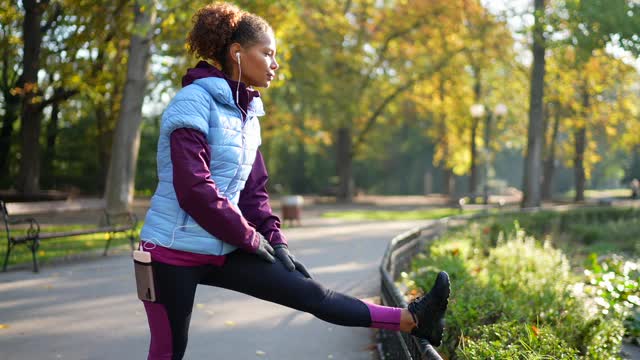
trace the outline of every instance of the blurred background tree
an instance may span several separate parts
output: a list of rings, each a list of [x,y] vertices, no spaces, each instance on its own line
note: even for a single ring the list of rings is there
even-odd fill
[[[234,2],[268,19],[276,33],[280,69],[271,89],[262,90],[268,116],[262,118],[264,152],[271,179],[284,192],[333,195],[346,202],[359,192],[379,194],[477,194],[482,181],[494,194],[509,187],[522,188],[528,139],[533,135],[540,144],[540,156],[535,162],[541,178],[524,191],[535,188],[539,198],[550,199],[574,190],[574,199],[581,201],[587,188],[614,188],[640,176],[640,83],[638,59],[640,6],[631,1],[598,1],[548,0],[541,17],[545,66],[538,119],[541,133],[531,134],[529,127],[533,59],[534,1],[522,9],[507,1],[502,8],[489,1],[468,0],[416,2],[399,0],[303,1],[260,0]],[[132,162],[138,166],[121,177],[127,191],[149,196],[155,188],[155,149],[162,109],[180,88],[181,75],[198,61],[186,54],[185,39],[195,10],[208,2],[158,0],[153,9],[158,16],[143,29],[150,35],[145,90],[134,92],[143,99],[141,124],[132,124],[123,134],[140,131],[139,147],[112,145],[125,135],[115,135],[118,125],[131,119],[122,110],[125,88],[132,39],[140,33],[133,9],[144,4],[129,0],[105,1],[35,0],[14,1],[0,0],[0,97],[0,186],[28,198],[43,198],[48,190],[103,196],[106,192],[109,165],[119,150],[119,163]],[[485,106],[484,117],[471,117],[470,107],[476,103]],[[498,105],[507,107],[506,114],[496,115]]]

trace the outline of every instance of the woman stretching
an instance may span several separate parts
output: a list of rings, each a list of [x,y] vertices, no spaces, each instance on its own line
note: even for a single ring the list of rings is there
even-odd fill
[[[312,279],[305,267],[290,254],[277,217],[272,213],[266,188],[268,176],[263,158],[258,148],[261,143],[259,117],[265,114],[257,87],[268,88],[278,68],[273,30],[265,20],[224,2],[203,7],[193,16],[193,27],[186,40],[190,52],[203,59],[183,77],[181,88],[163,113],[157,153],[159,182],[141,232],[141,246],[151,254],[156,294],[155,302],[143,301],[149,322],[151,337],[148,359],[182,359],[186,349],[189,324],[197,285],[201,284],[229,289],[305,312],[331,323],[346,326],[381,328],[405,332],[426,339],[437,347],[441,342],[450,284],[446,273],[439,274],[433,288],[424,296],[413,301],[406,309],[378,306],[328,289]]]

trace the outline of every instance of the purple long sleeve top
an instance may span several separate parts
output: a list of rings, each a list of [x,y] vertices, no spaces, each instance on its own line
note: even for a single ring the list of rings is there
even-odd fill
[[[262,154],[258,151],[250,174],[241,193],[237,208],[221,194],[212,178],[209,166],[211,154],[205,135],[198,130],[186,128],[182,128],[173,131],[170,137],[171,158],[173,167],[173,184],[179,204],[203,229],[221,240],[249,251],[255,251],[258,246],[258,237],[256,231],[263,235],[273,245],[288,243],[280,230],[280,219],[273,214],[266,186],[268,175]],[[151,249],[154,260],[174,265],[191,266],[206,264],[223,265],[225,257],[192,253],[161,247]],[[194,69],[190,69],[183,79],[183,87],[200,78],[210,76],[225,78],[229,84],[235,97],[235,88],[238,83],[225,77],[222,72],[205,62],[200,62]],[[247,88],[241,83],[240,99],[235,100],[245,111],[253,98],[259,96],[258,92]]]

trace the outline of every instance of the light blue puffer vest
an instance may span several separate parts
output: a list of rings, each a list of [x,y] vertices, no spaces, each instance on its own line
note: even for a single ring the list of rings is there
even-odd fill
[[[222,195],[228,198],[231,203],[237,206],[240,194],[251,171],[257,150],[261,142],[259,122],[257,116],[265,115],[260,98],[253,98],[247,112],[247,120],[243,123],[240,110],[236,107],[229,84],[223,78],[207,77],[195,81],[178,92],[163,113],[157,152],[157,167],[159,184],[152,198],[140,236],[143,241],[153,242],[157,245],[179,250],[203,254],[222,255],[234,251],[236,247],[222,241],[210,234],[201,227],[179,206],[173,184],[173,172],[170,153],[170,135],[172,131],[181,128],[193,128],[205,134],[211,151],[210,169],[212,178]]]

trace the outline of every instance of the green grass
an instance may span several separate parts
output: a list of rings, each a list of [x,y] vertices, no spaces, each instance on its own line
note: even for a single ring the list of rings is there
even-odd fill
[[[585,190],[584,194],[585,198],[589,199],[608,198],[629,198],[631,195],[631,190],[628,188],[617,188],[615,189],[589,190]],[[569,198],[575,198],[575,190],[570,190],[564,193],[564,197]]]
[[[619,253],[631,256],[640,256],[640,209],[615,207],[593,207],[557,213],[550,211],[543,211],[532,214],[521,214],[505,215],[499,218],[492,218],[479,221],[486,226],[494,244],[500,232],[507,233],[515,232],[515,221],[528,233],[539,239],[552,238],[554,246],[561,248],[570,258],[583,259],[593,253],[604,254]]]
[[[585,224],[579,224],[569,227],[563,234],[554,234],[554,241],[556,245],[561,248],[574,259],[582,259],[593,253],[602,254],[610,254],[617,253],[632,257],[636,257],[640,256],[640,219],[625,219],[627,220],[611,221],[603,223]]]
[[[340,211],[327,212],[321,215],[325,218],[332,218],[346,220],[372,220],[395,221],[409,220],[436,219],[462,214],[458,209],[450,208],[438,208],[436,209],[419,209],[406,211],[378,210],[362,210]],[[462,213],[467,214],[477,212],[477,210],[466,210]]]
[[[57,258],[61,258],[75,256],[79,254],[92,252],[105,249],[108,233],[97,233],[61,238],[56,238],[41,241],[38,251],[38,259],[41,264],[46,264]],[[32,257],[30,247],[20,244],[13,247],[9,260],[9,266],[32,262]],[[110,245],[110,251],[120,247],[128,247],[129,242],[128,233],[121,233],[114,234]],[[92,226],[66,225],[61,226],[49,226],[41,228],[41,232],[59,232],[90,228]],[[0,253],[0,261],[4,261],[6,250],[7,241],[5,236],[0,237],[1,246]],[[136,239],[142,225],[140,223],[135,230]],[[19,231],[12,231],[12,235],[19,235],[25,231],[17,230]]]

